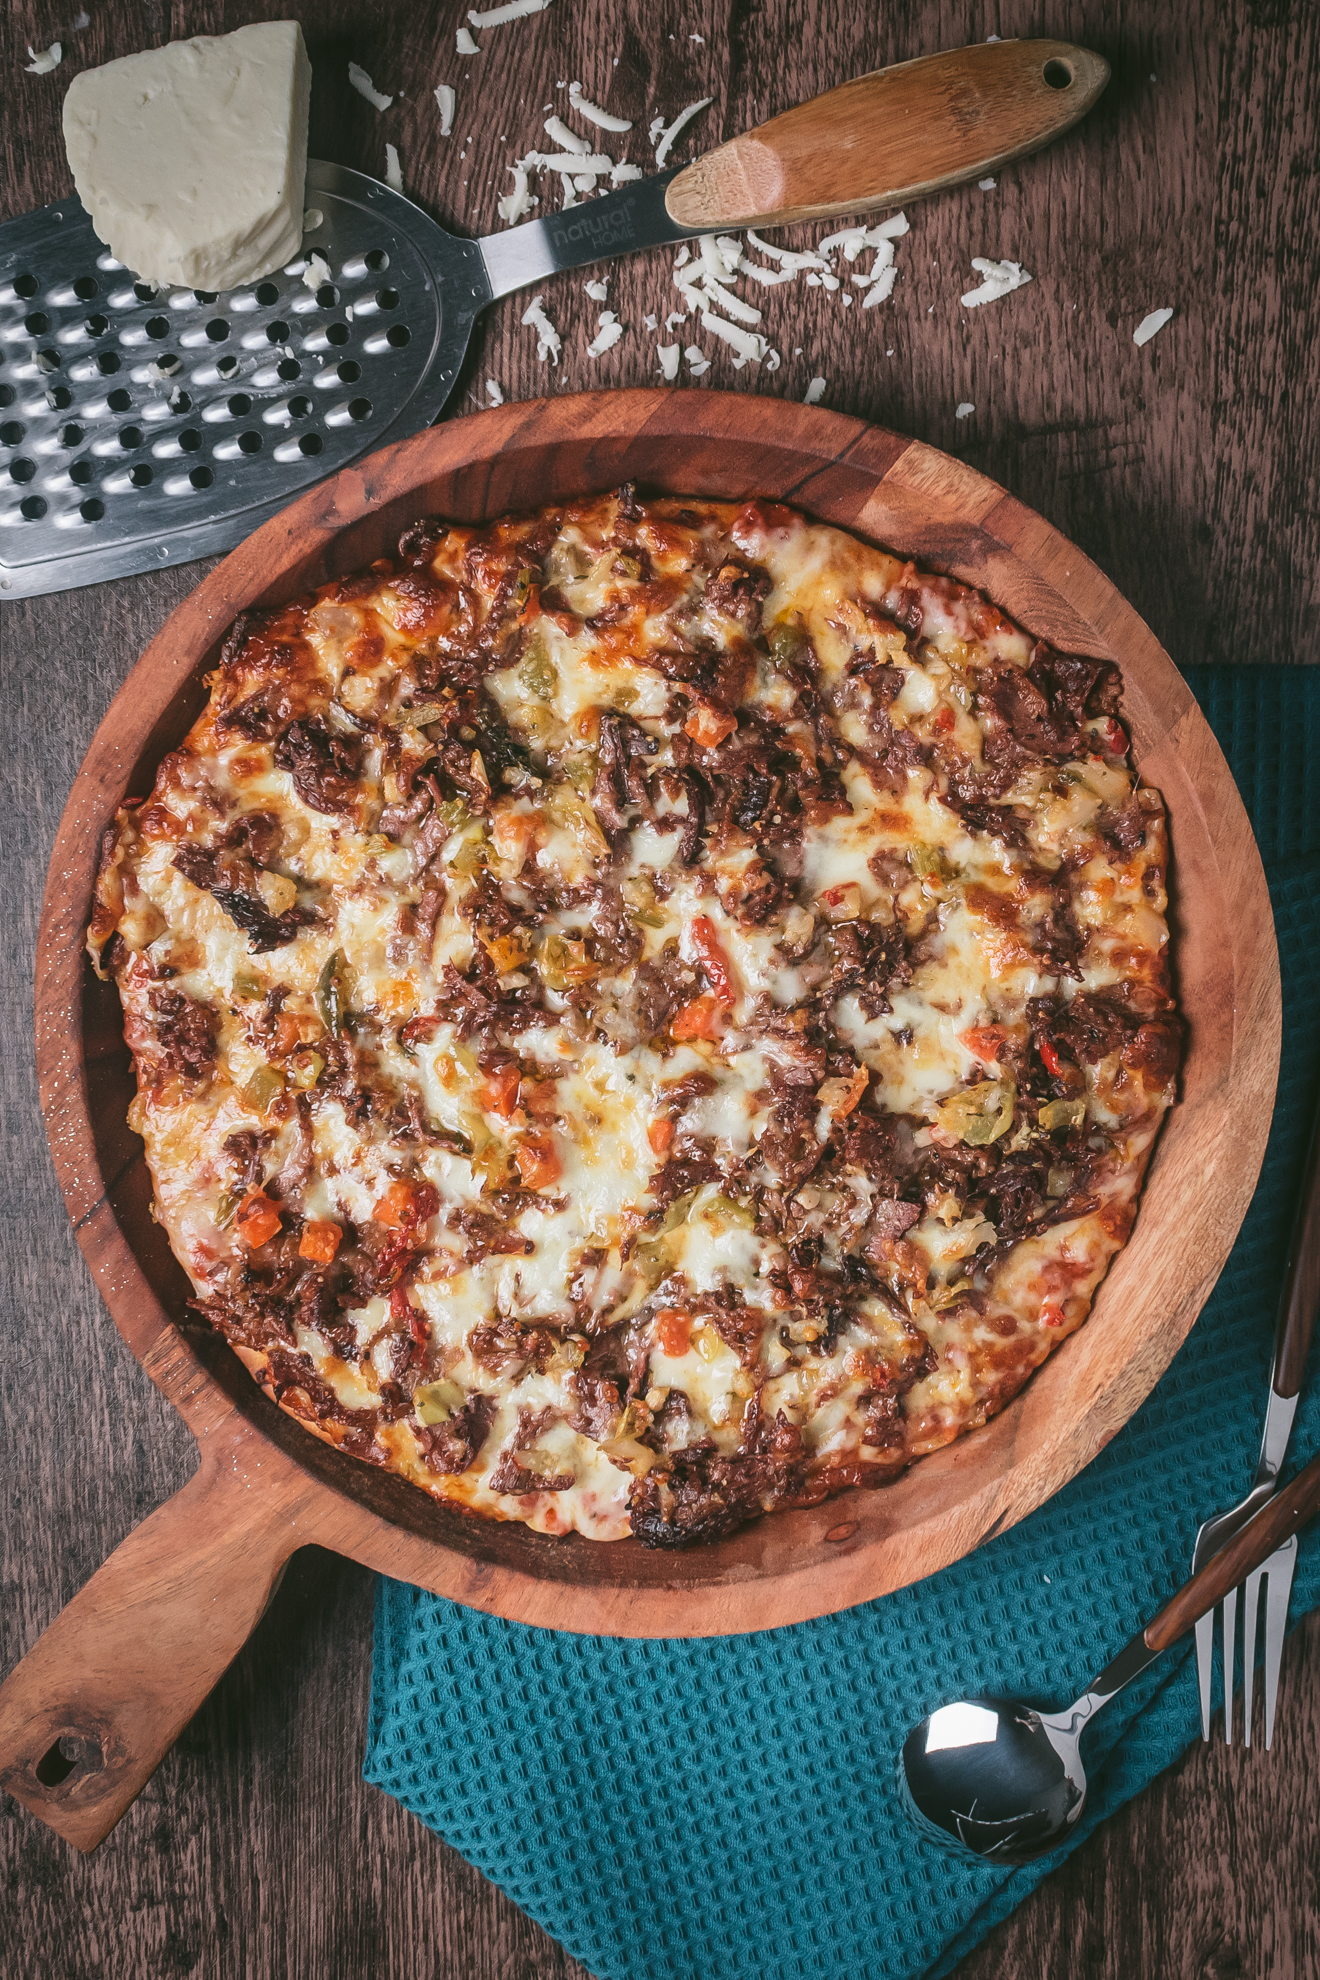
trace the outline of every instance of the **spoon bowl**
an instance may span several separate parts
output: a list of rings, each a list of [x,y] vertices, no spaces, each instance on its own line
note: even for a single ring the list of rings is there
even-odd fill
[[[1068,1839],[1083,1811],[1087,1785],[1080,1755],[1076,1708],[1065,1714],[1047,1715],[1032,1706],[990,1696],[942,1705],[911,1730],[901,1751],[900,1781],[908,1811],[928,1838],[950,1852],[977,1860],[1019,1865],[1052,1851]]]

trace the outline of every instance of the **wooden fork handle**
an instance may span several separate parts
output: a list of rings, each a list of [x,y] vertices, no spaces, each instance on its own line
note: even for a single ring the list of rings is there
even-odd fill
[[[272,1595],[286,1561],[304,1537],[254,1481],[234,1466],[206,1461],[185,1487],[131,1532],[0,1686],[0,1786],[81,1851],[94,1848],[120,1819],[250,1635]]]
[[[1143,1632],[1145,1644],[1153,1651],[1162,1651],[1170,1646],[1266,1560],[1274,1550],[1298,1532],[1320,1509],[1320,1453],[1295,1478],[1279,1490],[1167,1604]]]
[[[1110,77],[1109,63],[1089,50],[1052,40],[986,43],[918,59],[863,76],[770,120],[694,161],[669,184],[665,205],[673,222],[705,231],[865,213],[963,182],[1047,144],[1078,121],[1095,102]]]
[[[1301,1389],[1320,1300],[1320,1112],[1311,1136],[1302,1193],[1290,1242],[1276,1341],[1272,1387],[1281,1398],[1296,1397]]]

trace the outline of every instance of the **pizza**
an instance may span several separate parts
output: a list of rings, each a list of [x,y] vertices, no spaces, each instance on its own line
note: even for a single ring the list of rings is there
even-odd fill
[[[1144,1169],[1175,1087],[1181,1029],[1170,990],[1164,806],[1132,769],[1116,666],[1037,642],[976,591],[769,501],[644,500],[628,488],[479,526],[420,521],[389,560],[231,628],[198,722],[106,832],[88,945],[97,970],[117,983],[138,1085],[129,1120],[145,1142],[158,1217],[210,1323],[280,1406],[339,1447],[478,1515],[661,1548],[718,1538],[755,1516],[885,1481],[1001,1410],[1086,1313],[1134,1218]]]

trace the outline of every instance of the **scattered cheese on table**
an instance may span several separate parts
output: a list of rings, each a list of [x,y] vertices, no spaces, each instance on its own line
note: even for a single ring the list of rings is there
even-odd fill
[[[386,143],[386,168],[385,183],[395,191],[402,192],[403,188],[400,160],[397,148],[392,144]]]
[[[972,257],[972,267],[985,278],[978,287],[962,295],[961,300],[964,307],[976,307],[1002,298],[1032,281],[1033,277],[1017,263],[1009,260],[994,261],[983,257]]]
[[[351,87],[379,112],[387,110],[392,104],[394,100],[393,96],[384,94],[375,88],[370,77],[360,65],[352,61],[348,65],[348,76]]]
[[[593,300],[602,303],[607,299],[608,291],[608,277],[586,281],[584,285],[586,294]],[[649,327],[654,328],[654,322]]]
[[[587,355],[593,359],[597,359],[616,344],[623,336],[624,328],[613,311],[605,311],[600,315],[597,335],[587,347]]]
[[[195,38],[120,58],[74,77],[64,98],[63,129],[74,185],[99,235],[116,259],[148,282],[222,292],[265,275],[289,262],[301,244],[311,70],[299,25],[291,20],[248,25],[224,36]]]
[[[978,188],[984,192],[995,189],[997,185],[997,180],[991,176],[978,182]]]
[[[657,352],[661,374],[665,382],[672,382],[677,378],[680,356],[680,346],[675,343],[667,346],[657,346]]]
[[[458,54],[465,56],[474,56],[480,52],[480,48],[467,26],[460,26],[456,33],[456,49]]]
[[[812,378],[805,393],[803,402],[807,405],[815,405],[821,400],[826,389],[826,381],[823,377],[817,376]]]
[[[486,389],[490,405],[495,408],[504,404],[504,397],[501,387],[495,379],[489,377],[486,382]]]
[[[698,346],[694,345],[685,346],[684,356],[686,357],[691,375],[699,376],[710,369],[710,363]]]
[[[958,404],[955,411],[955,419],[964,420],[970,417],[975,411],[975,403],[963,401]]]
[[[1171,320],[1174,313],[1172,308],[1160,308],[1146,315],[1133,334],[1133,343],[1141,348],[1148,342]]]
[[[28,73],[43,75],[51,73],[62,61],[62,45],[58,41],[53,43],[45,50],[39,53],[29,44],[26,50],[31,60],[25,66]]]
[[[655,159],[657,170],[663,170],[673,143],[690,121],[714,101],[710,96],[696,101],[685,107],[668,127],[664,127],[660,119],[653,121],[651,128],[651,141],[656,144]]]
[[[537,294],[531,300],[521,319],[522,324],[535,330],[538,342],[537,349],[538,359],[543,363],[548,359],[557,365],[562,348],[562,338],[544,310],[542,294]]]
[[[508,0],[508,3],[485,11],[467,10],[467,17],[472,26],[485,29],[509,23],[544,11],[550,4],[550,0]]]
[[[569,95],[572,108],[585,119],[610,132],[624,133],[632,129],[631,120],[618,117],[606,111],[583,95],[581,82],[574,81],[569,84]]]
[[[440,135],[447,138],[452,133],[453,121],[456,105],[456,92],[452,86],[440,83],[434,92],[441,118]]]

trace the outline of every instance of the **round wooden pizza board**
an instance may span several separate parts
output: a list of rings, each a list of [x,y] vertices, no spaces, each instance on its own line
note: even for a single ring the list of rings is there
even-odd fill
[[[201,1465],[190,1483],[127,1538],[0,1688],[0,1784],[78,1847],[92,1848],[117,1821],[255,1626],[291,1553],[312,1542],[486,1612],[542,1627],[630,1636],[718,1635],[786,1625],[875,1598],[942,1569],[1033,1510],[1083,1468],[1142,1402],[1187,1334],[1227,1256],[1256,1182],[1270,1121],[1279,1054],[1280,990],[1270,902],[1250,826],[1223,756],[1173,663],[1112,584],[1054,529],[981,474],[921,443],[818,408],[710,391],[640,389],[512,405],[433,428],[345,470],[292,504],[207,575],[149,646],[102,722],[68,800],[50,865],[36,967],[37,1051],[43,1112],[59,1179],[79,1242],[124,1339],[197,1436]],[[1088,1320],[993,1423],[920,1462],[890,1487],[766,1519],[714,1545],[679,1554],[546,1536],[470,1517],[325,1446],[265,1400],[231,1351],[186,1315],[187,1284],[152,1216],[143,1147],[124,1122],[133,1085],[116,990],[94,979],[82,948],[100,837],[121,798],[149,790],[157,763],[196,719],[224,634],[240,610],[279,603],[392,552],[404,526],[427,512],[473,523],[630,481],[648,489],[718,498],[773,497],[982,588],[1023,626],[1065,650],[1115,658],[1125,675],[1125,711],[1142,776],[1163,792],[1171,821],[1176,974],[1189,1032],[1179,1103],[1163,1129],[1132,1239],[1113,1265]]]

